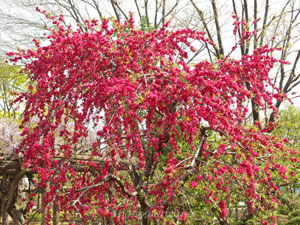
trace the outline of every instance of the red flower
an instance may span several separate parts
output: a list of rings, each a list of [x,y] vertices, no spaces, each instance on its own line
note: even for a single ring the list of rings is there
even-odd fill
[[[221,216],[223,220],[225,220],[228,212],[227,213],[226,202],[224,201],[220,201],[219,204],[219,206],[221,210]]]
[[[190,188],[195,188],[199,185],[198,184],[196,181],[192,181],[190,184]]]

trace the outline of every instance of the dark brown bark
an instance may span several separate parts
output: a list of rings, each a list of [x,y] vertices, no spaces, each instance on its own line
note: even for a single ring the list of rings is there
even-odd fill
[[[7,174],[9,170],[11,173],[15,173],[15,174],[19,171],[20,167],[19,162],[17,161],[12,161],[14,160],[8,161],[3,159],[1,160],[0,158],[0,175]]]
[[[2,225],[6,225],[8,224],[8,220],[7,213],[5,205],[6,201],[6,190],[8,186],[7,176],[5,174],[2,179],[1,186],[1,213],[2,221]]]
[[[25,219],[24,219],[23,215],[17,207],[17,205],[16,207],[15,205],[11,207],[8,211],[8,213],[12,219],[15,225],[23,225],[25,223]]]
[[[22,171],[14,177],[10,185],[10,188],[7,196],[6,209],[7,210],[11,208],[15,204],[18,192],[18,186],[20,181],[25,174],[25,171]]]
[[[142,216],[142,225],[150,225],[150,208],[146,201],[146,199],[144,193],[139,193],[137,197],[138,197],[138,200],[141,206]]]
[[[269,9],[269,0],[266,0],[265,10],[264,14],[263,25],[261,33],[260,42],[259,46],[262,46],[264,41],[265,33],[265,31],[267,27],[267,21]]]
[[[215,0],[211,0],[211,2],[213,10],[214,17],[215,23],[217,34],[218,43],[219,49],[219,53],[218,58],[223,58],[224,56],[224,52],[222,40],[221,33],[221,29],[219,23],[218,13]]]
[[[41,199],[42,203],[41,201],[42,205],[41,203],[42,207],[42,214],[41,223],[39,224],[43,225],[46,225],[46,217],[48,208],[47,205],[43,204],[45,203],[43,202],[46,195],[49,184],[48,182],[46,185],[46,188],[41,189]]]
[[[253,98],[251,100],[252,113],[253,117],[253,122],[254,126],[256,121],[260,121],[259,111],[259,107],[255,102]]]
[[[257,20],[257,0],[254,0],[254,20]],[[258,48],[257,47],[258,41],[257,34],[256,32],[254,35],[254,49]],[[255,23],[254,26],[254,30],[257,32],[257,23]]]
[[[53,217],[52,219],[53,225],[59,225],[59,221],[60,215],[59,217],[60,213],[60,209],[59,202],[55,201],[54,203],[53,201]]]
[[[24,223],[24,219],[22,214],[15,204],[17,199],[19,182],[25,174],[26,173],[22,171],[14,175],[14,177],[8,175],[4,175],[1,181],[1,210],[2,224],[4,225],[8,224],[8,216],[9,214],[13,221],[15,225],[21,225]],[[8,163],[7,165],[12,165]]]

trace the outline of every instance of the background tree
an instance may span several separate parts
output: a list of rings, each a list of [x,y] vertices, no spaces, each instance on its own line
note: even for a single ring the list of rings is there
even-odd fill
[[[281,110],[279,114],[278,127],[274,129],[273,133],[278,135],[282,138],[288,138],[289,140],[289,146],[295,148],[295,149],[299,149],[300,145],[299,140],[300,130],[300,126],[299,122],[300,120],[300,109],[294,106],[290,106],[285,109]]]
[[[0,105],[1,117],[11,118],[13,119],[17,119],[19,111],[15,109],[19,108],[15,104],[13,107],[13,102],[16,97],[16,94],[26,90],[27,84],[27,75],[20,72],[21,68],[16,66],[11,66],[7,64],[2,63],[1,65],[0,63],[0,97],[1,101]]]
[[[278,224],[295,224],[299,223],[299,215],[298,206],[300,201],[299,194],[299,188],[300,186],[299,179],[295,179],[290,185],[284,185],[281,187],[282,191],[282,195],[280,197],[281,204],[277,211],[278,215]],[[295,149],[299,149],[299,118],[300,112],[299,108],[294,106],[290,106],[281,110],[279,113],[278,127],[274,129],[273,134],[277,135],[281,138],[288,138],[290,143],[287,143],[290,147]],[[297,173],[296,176],[300,176]]]

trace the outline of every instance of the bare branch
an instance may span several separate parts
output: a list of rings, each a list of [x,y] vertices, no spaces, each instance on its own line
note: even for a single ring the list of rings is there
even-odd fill
[[[217,34],[219,49],[219,53],[218,58],[220,58],[224,57],[224,52],[222,40],[221,33],[221,27],[220,29],[218,14],[216,5],[215,0],[211,0],[211,2],[213,10],[215,23]]]

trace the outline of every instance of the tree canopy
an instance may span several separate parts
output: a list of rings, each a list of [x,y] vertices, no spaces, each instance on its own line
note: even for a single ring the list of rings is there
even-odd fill
[[[52,22],[35,12],[35,7],[39,6],[49,12],[48,17],[54,16],[65,15],[63,22],[67,26],[71,24],[76,25],[84,32],[88,29],[85,20],[108,18],[113,17],[120,22],[128,20],[130,11],[134,12],[135,19],[143,30],[148,31],[159,28],[165,25],[167,21],[172,21],[172,29],[185,28],[196,29],[205,32],[207,37],[215,44],[202,43],[197,47],[197,51],[189,54],[188,65],[205,59],[213,63],[217,60],[226,56],[231,52],[231,44],[241,39],[244,33],[251,28],[255,33],[237,47],[234,55],[244,55],[251,54],[254,49],[267,45],[271,48],[282,48],[274,54],[279,58],[290,63],[288,64],[281,64],[275,67],[271,77],[282,96],[299,97],[297,88],[300,81],[299,65],[300,51],[298,43],[299,39],[299,0],[271,1],[267,0],[239,1],[233,0],[229,1],[207,0],[203,1],[191,0],[146,0],[142,1],[130,0],[123,1],[107,0],[26,0],[0,0],[3,6],[0,10],[0,27],[1,33],[0,58],[5,51],[22,47],[28,48],[33,47],[31,40],[35,38],[43,40],[43,33],[48,33],[48,29],[52,26]],[[248,118],[247,122],[264,121],[274,121],[274,116],[266,106],[262,112],[255,103],[250,102],[252,114]],[[275,105],[277,111],[282,105],[284,98],[276,100]],[[236,38],[232,37],[231,26],[234,22],[236,26]],[[232,13],[236,14],[237,21],[232,17]]]
[[[261,128],[258,121],[253,125],[244,124],[248,111],[247,102],[252,101],[259,110],[268,106],[276,111],[271,101],[282,99],[279,88],[274,87],[269,72],[278,61],[270,55],[277,49],[265,46],[255,49],[252,54],[242,55],[240,59],[231,58],[229,54],[213,62],[203,61],[187,65],[188,51],[196,52],[196,43],[214,44],[201,32],[191,29],[170,30],[166,25],[161,28],[147,31],[135,28],[132,16],[126,23],[120,23],[116,20],[85,20],[86,30],[64,27],[61,16],[59,20],[53,20],[54,27],[49,37],[49,45],[41,46],[39,41],[35,40],[36,48],[9,54],[15,62],[23,61],[30,80],[29,91],[21,94],[16,101],[25,101],[26,106],[22,123],[23,140],[17,149],[24,170],[38,174],[31,179],[37,189],[42,189],[44,198],[43,211],[47,212],[42,219],[48,224],[54,213],[51,209],[52,204],[64,211],[66,218],[76,212],[83,223],[102,222],[113,224],[150,224],[159,221],[166,224],[179,223],[214,223],[216,219],[221,224],[230,224],[232,209],[242,202],[249,207],[241,220],[251,218],[262,224],[276,223],[276,217],[270,213],[277,205],[280,185],[288,182],[295,174],[294,167],[287,167],[286,162],[298,164],[299,153],[286,147],[283,141],[270,134],[271,127]],[[233,50],[254,35],[256,31],[246,30]],[[30,201],[28,209],[32,208],[34,202]],[[37,123],[32,124],[33,117]]]

